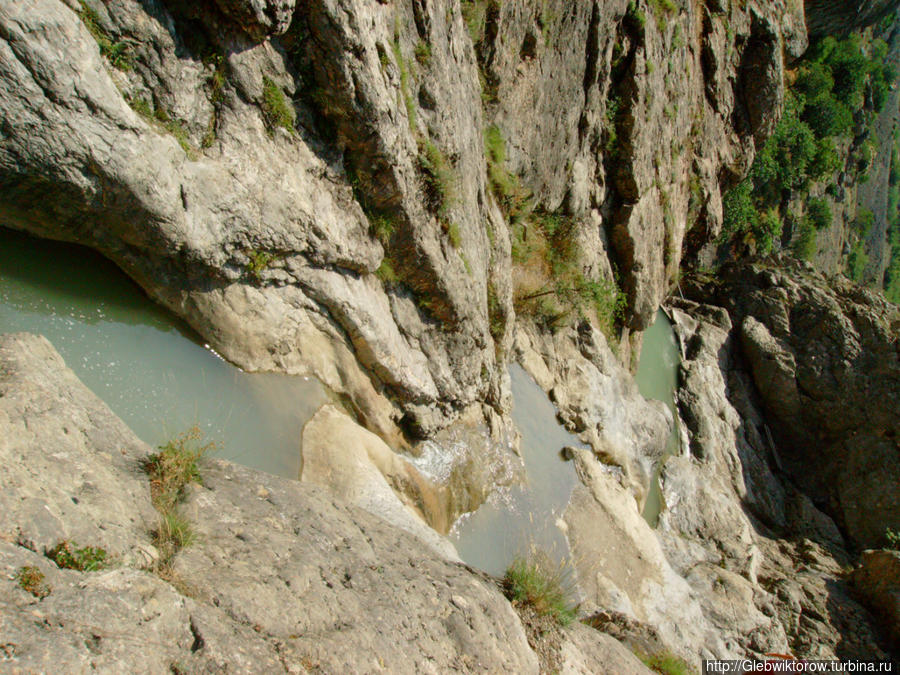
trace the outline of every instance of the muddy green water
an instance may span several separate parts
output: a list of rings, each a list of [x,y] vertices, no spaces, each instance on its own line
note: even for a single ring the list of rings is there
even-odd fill
[[[557,421],[555,408],[544,392],[519,365],[513,364],[510,369],[513,404],[512,416],[521,434],[520,449],[527,473],[527,484],[497,491],[475,512],[464,516],[455,524],[450,536],[463,560],[492,574],[501,575],[517,555],[526,556],[539,550],[559,563],[569,557],[568,542],[556,522],[561,518],[576,480],[573,464],[560,458],[560,450],[567,445],[583,447],[577,437],[567,432]]]
[[[199,342],[194,332],[152,302],[118,267],[86,248],[35,239],[0,227],[0,332],[27,331],[46,335],[76,375],[146,442],[154,447],[197,424],[209,439],[222,444],[217,455],[279,476],[298,478],[300,468],[300,441],[302,426],[327,398],[325,389],[316,380],[272,374],[248,374],[227,363]]]
[[[680,354],[675,334],[668,317],[660,309],[653,324],[644,334],[643,343],[636,379],[640,393],[646,398],[662,401],[672,412],[676,425],[669,437],[666,449],[666,457],[678,453],[679,447],[678,418],[675,402]],[[645,520],[655,527],[664,504],[659,483],[659,476],[665,457],[655,472],[653,477],[643,513]]]

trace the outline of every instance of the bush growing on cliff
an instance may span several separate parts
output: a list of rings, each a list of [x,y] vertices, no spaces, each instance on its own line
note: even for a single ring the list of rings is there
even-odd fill
[[[886,547],[893,550],[900,550],[900,532],[895,531],[890,528],[886,528],[885,535]]]
[[[824,199],[818,198],[811,198],[807,204],[807,213],[806,217],[810,226],[818,230],[822,230],[827,228],[831,225],[832,215],[831,210],[828,204]]]
[[[883,105],[886,92],[895,76],[893,69],[885,63],[886,47],[882,41],[875,40],[867,46],[857,35],[842,39],[826,38],[811,46],[797,71],[796,79],[786,96],[783,115],[771,136],[759,151],[748,178],[730,191],[723,199],[724,215],[723,240],[754,247],[757,253],[766,253],[780,234],[780,216],[789,200],[806,198],[811,182],[829,178],[842,167],[835,139],[854,137],[858,146],[856,162],[848,167],[860,181],[870,162],[871,147],[860,140],[865,136],[877,110]],[[808,217],[794,247],[795,254],[812,255],[815,245],[814,230],[826,227],[831,221],[830,209],[825,201],[813,199],[808,204]],[[861,256],[853,255],[851,261],[859,267]]]
[[[516,267],[514,277],[514,304],[518,314],[533,317],[547,328],[555,329],[574,316],[584,317],[592,314],[597,320],[598,325],[612,344],[616,324],[623,319],[626,305],[625,295],[614,280],[586,278],[578,263],[578,253],[576,243],[576,222],[565,214],[536,211],[514,227],[512,234],[512,257]]]
[[[532,559],[516,558],[507,570],[502,582],[504,593],[513,603],[529,607],[542,616],[549,616],[563,626],[569,625],[575,619],[575,611],[570,601],[565,567],[560,564],[554,564],[546,555],[536,554]]]
[[[448,217],[450,209],[457,197],[458,183],[458,178],[452,165],[445,155],[435,143],[426,137],[419,141],[419,165],[425,184],[427,197],[431,207],[439,217],[444,220]]]
[[[806,223],[802,222],[799,233],[793,243],[792,249],[795,257],[802,260],[811,261],[817,253],[817,236],[815,228]]]
[[[847,262],[847,274],[850,278],[858,283],[862,283],[865,269],[869,262],[869,257],[866,252],[862,241],[858,241],[853,244],[851,252],[848,257]]]
[[[124,72],[132,70],[134,66],[129,45],[126,41],[114,41],[110,35],[101,27],[99,14],[83,0],[79,0],[80,8],[78,13],[81,20],[96,42],[102,55],[116,68]]]

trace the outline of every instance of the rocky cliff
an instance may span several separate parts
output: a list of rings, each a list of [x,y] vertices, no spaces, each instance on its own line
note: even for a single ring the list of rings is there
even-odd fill
[[[663,513],[656,531],[640,515],[675,420],[664,406],[643,400],[630,377],[645,330],[679,273],[680,263],[717,236],[723,224],[722,194],[742,178],[781,114],[786,65],[807,46],[806,26],[854,3],[757,2],[406,0],[203,0],[24,0],[0,5],[0,224],[97,248],[189,323],[220,353],[245,369],[314,374],[336,393],[366,432],[334,406],[322,409],[304,431],[304,480],[329,485],[332,493],[212,461],[184,503],[199,540],[173,557],[159,579],[152,491],[141,466],[149,452],[65,368],[45,341],[17,335],[0,342],[3,561],[9,600],[1,619],[20,626],[1,653],[28,671],[53,662],[194,670],[229,663],[315,671],[534,671],[554,664],[583,673],[612,658],[617,673],[643,669],[618,642],[580,625],[557,638],[550,660],[491,581],[455,562],[447,544],[411,515],[410,503],[438,529],[484,497],[513,456],[506,364],[516,357],[553,398],[562,420],[590,446],[569,452],[581,479],[560,522],[569,538],[585,618],[639,651],[664,650],[696,659],[784,653],[823,658],[885,655],[887,637],[844,579],[858,547],[880,545],[886,527],[900,529],[896,494],[898,379],[896,310],[863,291],[793,264],[727,269],[713,286],[683,285],[688,298],[672,307],[684,346],[679,409],[685,444],[662,468]],[[452,422],[485,436],[443,486],[434,487],[393,453],[422,438],[455,439]],[[62,570],[44,555],[66,540],[104,548],[118,565],[100,574]],[[22,568],[40,570],[51,592],[34,594],[20,584]],[[400,529],[356,508],[378,511]]]
[[[660,538],[669,559],[697,591],[704,589],[717,599],[705,607],[725,632],[737,625],[745,628],[735,639],[751,649],[770,651],[786,646],[793,655],[812,658],[861,657],[888,649],[890,624],[875,619],[859,602],[869,603],[874,612],[893,611],[871,602],[877,587],[891,584],[890,574],[871,581],[861,598],[845,574],[860,548],[887,545],[886,530],[897,528],[898,446],[896,440],[897,378],[899,373],[897,308],[841,278],[827,280],[808,265],[780,258],[765,265],[738,265],[724,270],[718,283],[703,290],[688,284],[690,295],[712,305],[677,299],[672,310],[684,350],[678,406],[688,435],[684,455],[669,459],[663,468],[662,485],[667,507],[661,517]],[[733,609],[728,617],[719,612],[726,604]]]
[[[727,308],[741,343],[741,349],[766,414],[766,426],[776,449],[779,464],[819,506],[831,514],[851,543],[864,548],[884,544],[885,530],[900,528],[900,502],[895,490],[900,477],[898,458],[898,421],[895,413],[900,405],[900,362],[897,339],[900,322],[899,310],[882,298],[838,276],[827,280],[808,266],[781,257],[770,266],[738,266],[724,269],[714,292],[714,301]]]
[[[514,286],[511,239],[540,230],[537,214],[563,216],[575,253],[576,292],[587,282],[620,279],[628,302],[619,326],[638,331],[647,325],[678,269],[685,233],[692,228],[699,242],[716,233],[721,220],[720,191],[749,167],[755,145],[770,131],[779,113],[785,53],[798,55],[806,44],[802,8],[796,3],[632,3],[356,2],[202,3],[72,0],[27,0],[0,9],[4,63],[0,77],[4,134],[0,144],[0,201],[4,225],[95,247],[123,267],[155,298],[188,320],[219,352],[244,368],[314,373],[349,400],[362,422],[388,439],[396,436],[396,423],[413,436],[429,435],[472,405],[506,409],[505,361],[511,345]],[[523,281],[520,295],[536,290]]]

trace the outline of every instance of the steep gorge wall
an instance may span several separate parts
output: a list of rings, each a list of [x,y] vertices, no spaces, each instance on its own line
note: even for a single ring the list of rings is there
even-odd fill
[[[509,230],[486,176],[483,130],[495,123],[508,141],[508,167],[534,195],[532,203],[575,219],[580,265],[588,279],[620,277],[628,298],[627,329],[645,328],[677,271],[687,230],[700,243],[718,231],[721,189],[749,167],[755,145],[770,131],[779,111],[784,51],[796,55],[805,45],[802,11],[797,3],[718,3],[671,5],[652,3],[487,3],[485,32],[474,46],[464,21],[473,3],[328,1],[249,3],[28,0],[1,8],[3,64],[0,76],[4,136],[0,142],[0,213],[6,225],[95,247],[118,263],[157,299],[185,318],[221,353],[244,368],[316,374],[345,397],[366,425],[391,439],[399,426],[416,436],[428,436],[472,405],[490,420],[508,406],[504,364],[511,344],[512,278]]]

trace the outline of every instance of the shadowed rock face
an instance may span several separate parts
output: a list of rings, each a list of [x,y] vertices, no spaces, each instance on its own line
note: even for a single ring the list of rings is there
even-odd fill
[[[900,3],[896,0],[805,0],[805,11],[807,26],[810,36],[815,37],[830,35],[845,35],[856,29],[870,25],[897,9]]]
[[[581,270],[588,279],[611,278],[617,269],[630,302],[626,323],[636,331],[648,325],[677,268],[688,228],[700,244],[719,230],[722,189],[749,167],[755,147],[777,120],[781,96],[782,51],[797,54],[806,42],[802,18],[792,3],[711,4],[701,12],[692,4],[664,15],[629,16],[626,2],[509,2],[488,11],[482,38],[473,46],[459,3],[245,0],[178,2],[25,0],[0,7],[0,122],[0,216],[5,225],[94,247],[118,263],[156,299],[183,317],[225,357],[247,369],[314,374],[345,396],[366,426],[390,440],[400,424],[414,436],[429,436],[467,409],[506,409],[505,362],[511,348],[512,282],[509,230],[486,177],[483,130],[495,123],[506,140],[508,163],[538,207],[572,217]]]
[[[774,437],[784,466],[805,492],[837,521],[847,539],[861,548],[882,545],[886,528],[900,528],[900,439],[897,412],[900,408],[900,362],[897,309],[882,298],[840,277],[826,279],[806,265],[780,258],[776,267],[744,265],[725,270],[714,296],[717,302],[727,307],[756,388],[765,407],[766,420]]]

